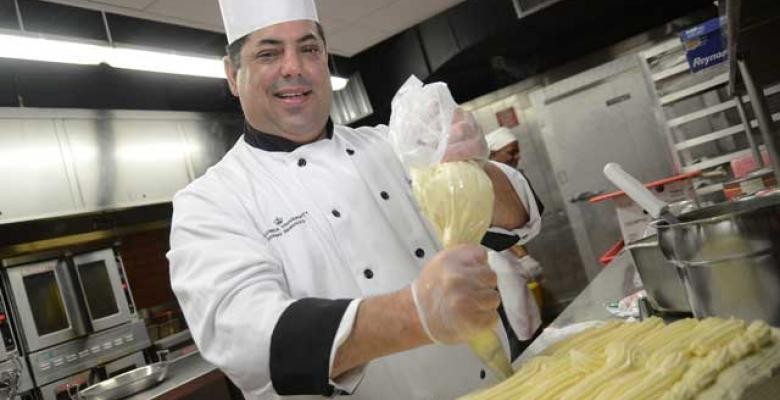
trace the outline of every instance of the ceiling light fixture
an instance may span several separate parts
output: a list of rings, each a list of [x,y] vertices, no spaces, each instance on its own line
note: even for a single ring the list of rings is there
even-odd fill
[[[0,57],[18,59],[49,62],[56,62],[87,65],[99,65],[104,60],[107,47],[98,45],[34,37],[0,34]]]
[[[193,76],[225,79],[223,63],[221,58],[215,58],[192,56],[160,51],[148,50],[125,47],[113,47],[91,43],[47,38],[36,36],[25,36],[0,33],[0,58],[6,58],[48,62],[54,62],[84,65],[96,65],[104,63],[117,68]],[[348,85],[348,79],[336,76],[330,76],[333,91],[343,90]]]
[[[224,68],[222,60],[218,58],[211,58],[190,56],[154,51],[117,47],[109,48],[105,61],[109,65],[116,68],[185,75],[215,78],[225,78]]]
[[[339,91],[344,89],[348,86],[349,79],[341,77],[336,76],[332,76],[330,77],[332,89],[335,91]]]

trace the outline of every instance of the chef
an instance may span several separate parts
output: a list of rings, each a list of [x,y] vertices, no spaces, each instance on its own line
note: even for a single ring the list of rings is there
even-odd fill
[[[519,142],[514,134],[508,127],[499,127],[486,135],[486,139],[489,151],[489,156],[490,160],[518,169],[521,157]],[[525,247],[520,244],[516,244],[507,251],[518,255],[518,261],[521,267],[528,279],[540,279],[542,272],[541,265],[529,255]],[[538,213],[541,214],[545,208],[536,195],[534,195],[535,203]],[[539,227],[533,227],[537,232]],[[530,230],[531,226],[526,227]]]
[[[504,304],[505,309],[513,309],[519,311],[506,315],[513,332],[519,341],[525,341],[531,339],[541,324],[541,319],[538,306],[532,294],[528,288],[527,283],[540,280],[542,276],[542,269],[540,263],[532,257],[521,243],[516,243],[501,251],[488,251],[488,257],[489,263],[495,272],[501,275],[503,270],[513,274],[519,273],[522,279],[499,279],[499,290],[519,294],[512,297],[506,297]],[[491,160],[518,170],[520,158],[520,149],[518,140],[508,127],[500,127],[486,135],[486,139]],[[529,207],[534,214],[541,214],[544,206],[534,194],[534,200]],[[522,344],[509,340],[513,358],[521,350]],[[536,234],[540,228],[532,222],[525,225],[527,234]]]
[[[225,372],[248,399],[313,398],[351,393],[353,399],[451,399],[495,381],[463,342],[475,331],[497,326],[497,275],[489,269],[484,248],[469,244],[444,251],[415,203],[405,171],[385,138],[387,126],[354,129],[334,125],[329,118],[331,99],[327,50],[313,0],[219,0],[229,44],[224,63],[230,89],[239,98],[245,118],[244,134],[220,162],[175,196],[169,259],[172,285],[202,356]],[[531,239],[525,227],[539,224],[526,180],[512,168],[488,162],[484,165],[496,192],[492,235],[513,241]],[[444,156],[451,161],[477,158],[485,140],[471,118],[458,118],[451,128],[452,141]]]

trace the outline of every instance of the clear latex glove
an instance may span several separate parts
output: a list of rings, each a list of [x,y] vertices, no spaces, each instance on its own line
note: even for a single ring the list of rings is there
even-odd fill
[[[517,260],[517,266],[521,274],[525,279],[530,280],[537,280],[541,279],[543,271],[540,263],[535,259],[529,255],[527,255],[518,259]]]
[[[477,245],[470,244],[457,246],[439,253],[424,268],[412,285],[412,295],[422,326],[433,342],[447,344],[454,344],[466,342],[476,334],[483,331],[492,329],[498,318],[496,310],[500,301],[499,293],[495,289],[497,282],[496,275],[487,264],[487,256],[484,249]]]
[[[484,134],[471,113],[459,107],[454,111],[447,144],[442,162],[478,160],[488,160],[489,152]]]

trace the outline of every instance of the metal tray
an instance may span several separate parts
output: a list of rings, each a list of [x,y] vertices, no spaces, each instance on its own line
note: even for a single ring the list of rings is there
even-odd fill
[[[76,400],[109,400],[120,399],[126,397],[154,386],[160,383],[165,379],[168,369],[168,361],[162,361],[146,366],[137,368],[91,386],[83,390],[77,391],[76,395],[71,397]]]

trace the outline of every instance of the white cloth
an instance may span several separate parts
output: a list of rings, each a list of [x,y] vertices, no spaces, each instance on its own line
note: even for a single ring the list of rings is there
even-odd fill
[[[249,146],[242,138],[216,166],[175,196],[169,259],[172,286],[181,305],[195,341],[205,359],[222,369],[242,390],[247,399],[279,399],[272,386],[269,367],[270,339],[276,323],[283,311],[298,298],[357,299],[398,290],[412,282],[422,267],[440,248],[432,230],[420,215],[402,166],[384,138],[386,127],[353,129],[337,126],[332,139],[325,139],[301,147],[289,153],[263,151]],[[352,399],[451,399],[493,382],[490,372],[485,380],[479,377],[484,368],[466,346],[427,346],[375,360],[336,385],[350,391],[360,382]],[[343,318],[332,349],[331,362],[339,344],[350,334],[358,301],[353,301]],[[523,178],[518,173],[507,175],[514,185]],[[416,248],[425,250],[424,258],[415,257]],[[374,271],[372,280],[363,275],[366,269]],[[301,399],[318,399],[322,396],[295,396]],[[341,212],[335,219],[333,210]]]
[[[486,140],[490,151],[497,151],[511,143],[517,141],[517,139],[513,133],[508,128],[504,127],[500,127],[486,135]]]
[[[307,20],[318,21],[317,9],[314,0],[218,0],[229,45],[236,40],[255,31],[275,24],[297,20]]]

